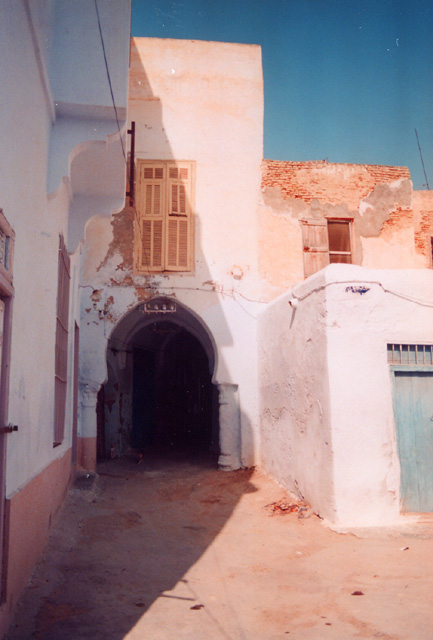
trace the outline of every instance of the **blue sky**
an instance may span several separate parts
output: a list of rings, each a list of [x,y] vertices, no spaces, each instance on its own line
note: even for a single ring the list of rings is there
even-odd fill
[[[433,1],[427,0],[256,0],[133,0],[132,35],[141,36],[194,39],[261,44],[262,48],[265,92],[264,157],[285,160],[318,160],[327,158],[331,162],[402,165],[409,167],[415,188],[423,188],[425,180],[415,134],[417,128],[429,183],[433,190]]]

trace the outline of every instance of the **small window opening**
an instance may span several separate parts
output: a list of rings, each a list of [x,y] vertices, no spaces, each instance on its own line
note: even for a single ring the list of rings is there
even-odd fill
[[[387,359],[389,364],[406,365],[433,365],[433,345],[427,344],[387,344]]]
[[[351,243],[350,234],[350,221],[338,220],[327,220],[328,230],[329,256],[329,263],[352,263]]]

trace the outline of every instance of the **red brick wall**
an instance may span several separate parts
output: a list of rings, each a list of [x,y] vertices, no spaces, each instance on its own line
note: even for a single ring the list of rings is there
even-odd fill
[[[314,198],[332,204],[346,202],[351,207],[358,208],[360,200],[367,196],[378,184],[391,182],[401,179],[410,179],[410,171],[405,167],[370,165],[338,164],[325,161],[292,162],[269,160],[264,160],[262,164],[262,188],[269,187],[275,187],[279,188],[284,199],[292,198],[301,199],[308,203]]]
[[[383,224],[382,230],[384,231],[388,230],[395,231],[405,228],[409,226],[413,226],[414,215],[412,210],[407,208],[396,206],[395,210],[390,213],[388,218]]]
[[[433,236],[433,211],[421,211],[421,216],[420,223],[415,232],[415,248],[418,253],[420,253],[430,260],[430,255],[432,250],[431,243],[431,239]]]
[[[433,191],[424,190],[422,191],[414,191],[412,197],[414,213],[415,245],[416,252],[424,256],[428,268],[432,267],[432,252],[431,239],[433,236]]]

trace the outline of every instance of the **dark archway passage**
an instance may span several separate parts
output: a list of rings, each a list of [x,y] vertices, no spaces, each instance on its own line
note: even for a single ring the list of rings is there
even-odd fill
[[[199,341],[185,329],[171,322],[162,321],[146,327],[143,331],[146,335],[136,337],[146,343],[149,347],[133,346],[132,446],[137,449],[144,449],[151,446],[160,451],[174,451],[182,453],[217,452],[217,435],[213,418],[213,396],[216,388],[212,385],[208,358]]]
[[[130,312],[119,324],[108,344],[107,355],[108,378],[103,388],[104,409],[102,413],[104,424],[98,431],[98,445],[99,459],[125,455],[129,452],[136,454],[155,451],[159,454],[174,454],[188,457],[210,453],[216,459],[219,453],[219,407],[218,386],[212,382],[215,360],[213,345],[204,327],[198,319],[179,303],[176,312],[170,315],[158,314],[146,315],[140,308]]]

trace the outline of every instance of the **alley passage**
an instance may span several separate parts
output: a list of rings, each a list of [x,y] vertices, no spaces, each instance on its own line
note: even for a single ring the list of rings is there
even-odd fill
[[[153,457],[138,464],[135,458],[107,461],[99,467],[97,480],[83,477],[71,491],[44,554],[20,605],[6,640],[175,640],[261,640],[289,638],[303,640],[366,638],[405,640],[430,640],[433,636],[433,589],[432,524],[415,524],[396,529],[342,535],[329,530],[316,515],[286,507],[297,500],[260,473],[251,470],[220,472],[205,461],[163,460]]]

